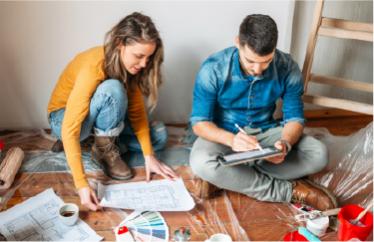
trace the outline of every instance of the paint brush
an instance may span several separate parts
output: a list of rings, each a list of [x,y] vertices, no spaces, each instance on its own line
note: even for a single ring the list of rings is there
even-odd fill
[[[370,203],[372,204],[368,204],[370,205],[366,207],[366,209],[361,212],[355,219],[351,220],[350,221],[351,224],[356,225],[359,223],[359,222],[364,216],[373,205],[373,202]]]

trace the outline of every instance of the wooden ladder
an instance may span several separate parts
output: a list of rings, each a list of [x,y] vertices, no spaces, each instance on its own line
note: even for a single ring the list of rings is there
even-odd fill
[[[346,110],[373,115],[373,105],[365,103],[349,100],[316,95],[308,95],[307,90],[309,82],[312,82],[344,88],[373,93],[373,84],[351,80],[330,76],[319,75],[311,72],[316,43],[318,36],[325,36],[337,38],[350,39],[373,42],[373,24],[367,23],[349,21],[341,19],[327,18],[322,16],[324,0],[317,0],[314,15],[311,32],[309,36],[306,54],[302,72],[304,80],[304,102],[326,107]]]

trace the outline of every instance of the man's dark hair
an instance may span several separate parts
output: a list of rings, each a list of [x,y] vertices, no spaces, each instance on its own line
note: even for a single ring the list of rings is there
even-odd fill
[[[267,15],[254,14],[252,15],[248,15],[242,22],[240,26],[239,37],[239,41],[241,46],[247,45],[252,51],[261,56],[267,55],[271,53],[276,47],[278,37],[278,33],[277,26],[275,22],[272,18]]]

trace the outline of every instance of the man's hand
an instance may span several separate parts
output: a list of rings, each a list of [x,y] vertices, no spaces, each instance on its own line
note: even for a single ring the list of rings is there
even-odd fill
[[[82,205],[93,211],[96,211],[101,208],[99,204],[99,202],[95,193],[90,187],[83,187],[78,190],[78,192],[80,199]]]
[[[174,171],[169,167],[165,164],[159,161],[156,157],[152,155],[144,156],[145,160],[146,180],[149,181],[151,180],[151,173],[159,174],[160,175],[165,178],[170,180],[177,179],[178,177]]]
[[[272,158],[267,158],[266,160],[274,164],[279,164],[283,162],[287,154],[287,145],[283,142],[280,140],[278,140],[274,145],[276,149],[283,151],[281,152],[283,153],[278,156],[270,157]]]
[[[239,132],[233,137],[231,147],[233,151],[238,152],[246,151],[250,150],[255,149],[259,146],[259,142],[257,140],[255,136],[251,136],[243,133],[241,132]]]

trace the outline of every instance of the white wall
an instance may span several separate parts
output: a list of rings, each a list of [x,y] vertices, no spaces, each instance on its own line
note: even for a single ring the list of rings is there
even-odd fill
[[[65,66],[78,52],[93,46],[102,44],[104,34],[124,16],[135,11],[140,11],[151,16],[159,29],[165,45],[165,53],[164,72],[165,82],[161,90],[159,105],[155,113],[156,118],[169,122],[186,122],[191,109],[191,99],[194,77],[202,61],[212,53],[232,45],[240,23],[245,16],[252,13],[265,13],[271,15],[278,23],[280,32],[279,47],[289,52],[294,2],[290,1],[252,1],[224,2],[176,1],[172,2],[160,1],[131,1],[129,2],[0,2],[0,128],[41,127],[48,127],[46,110],[49,98],[58,77]]]
[[[58,77],[65,66],[78,52],[93,46],[102,44],[105,33],[124,16],[134,11],[140,11],[151,16],[160,31],[165,45],[164,84],[161,89],[159,106],[154,114],[155,118],[169,122],[186,122],[191,108],[191,99],[194,77],[201,63],[208,55],[233,44],[233,39],[238,32],[239,24],[246,15],[254,13],[270,14],[277,22],[280,34],[278,48],[291,53],[302,67],[314,6],[314,1],[303,2],[283,1],[146,1],[108,2],[0,2],[0,128],[26,128],[48,127],[46,109],[50,95]],[[362,42],[334,43],[320,41],[320,54],[316,54],[314,70],[328,74],[334,74],[372,83],[372,44]],[[325,10],[333,17],[349,17],[353,20],[372,22],[372,2],[327,1]],[[342,92],[338,92],[355,98],[368,100],[372,97]],[[316,92],[334,92],[334,90],[320,89]],[[349,66],[348,60],[358,64]],[[342,46],[343,52],[338,51],[338,46]]]
[[[320,37],[317,42],[312,69],[312,72],[316,73],[344,78],[369,83],[373,83],[373,43],[364,41],[340,39],[324,37]],[[295,10],[291,51],[292,55],[302,68],[305,56],[306,48],[314,13],[315,1],[297,1],[295,5]],[[325,0],[323,11],[323,16],[333,18],[345,19],[347,20],[373,23],[373,1],[347,1]],[[348,99],[373,104],[373,97],[372,93],[362,92],[328,86],[314,83],[310,83],[308,93],[325,95],[333,97]],[[306,105],[307,109],[319,107],[310,105]]]

